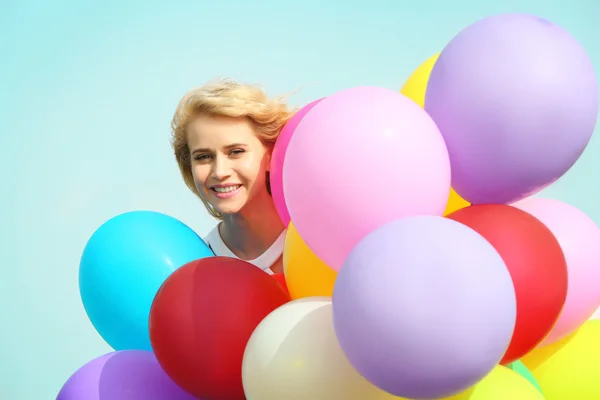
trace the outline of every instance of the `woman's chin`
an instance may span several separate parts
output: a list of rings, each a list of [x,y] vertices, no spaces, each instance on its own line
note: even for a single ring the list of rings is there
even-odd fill
[[[230,201],[232,202],[226,202],[222,201],[214,205],[213,203],[213,205],[221,215],[231,215],[239,213],[242,209],[245,203],[236,202]]]

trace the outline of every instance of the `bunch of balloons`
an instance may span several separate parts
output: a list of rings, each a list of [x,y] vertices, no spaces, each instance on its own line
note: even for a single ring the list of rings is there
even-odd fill
[[[566,30],[538,17],[521,14],[503,14],[482,19],[461,32],[413,73],[400,92],[378,87],[356,87],[340,91],[306,105],[288,122],[276,143],[271,162],[271,187],[276,207],[287,229],[284,253],[284,276],[272,277],[247,262],[215,255],[189,227],[164,214],[139,211],[114,217],[97,230],[87,244],[80,265],[80,293],[91,323],[115,350],[82,366],[62,387],[58,400],[192,399],[265,400],[397,400],[440,399],[467,400],[598,400],[600,391],[594,371],[600,370],[600,321],[590,319],[600,303],[600,229],[580,209],[556,200],[533,197],[565,174],[582,155],[594,131],[599,105],[598,81],[586,52]]]
[[[285,278],[293,300],[267,317],[257,328],[246,349],[243,374],[247,399],[397,398],[412,399],[599,399],[600,387],[593,375],[600,367],[600,322],[590,319],[600,304],[600,229],[584,213],[567,203],[534,196],[564,175],[581,156],[593,134],[598,113],[598,82],[587,53],[567,31],[545,19],[523,14],[503,14],[483,19],[461,31],[443,50],[422,64],[398,93],[378,87],[358,87],[340,91],[306,106],[292,122],[286,138],[276,144],[274,195],[282,220],[289,221],[284,254]]]

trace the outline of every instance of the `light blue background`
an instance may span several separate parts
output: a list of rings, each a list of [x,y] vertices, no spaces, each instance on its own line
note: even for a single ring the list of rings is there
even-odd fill
[[[101,223],[121,212],[138,209],[151,209],[173,215],[204,235],[215,223],[181,181],[169,144],[169,124],[176,104],[185,91],[215,77],[228,76],[245,81],[264,84],[272,95],[305,88],[291,99],[299,106],[338,90],[358,85],[376,85],[397,89],[420,63],[439,50],[462,28],[482,17],[503,12],[528,12],[548,18],[569,30],[587,49],[596,67],[600,71],[600,1],[588,0],[504,0],[404,1],[394,0],[342,1],[324,0],[247,2],[243,1],[144,1],[108,2],[0,0],[0,163],[2,195],[1,219],[0,338],[0,398],[11,400],[52,400],[65,380],[84,363],[110,350],[93,328],[81,305],[77,280],[79,257],[88,238]],[[600,143],[597,135],[578,164],[545,194],[572,203],[599,222]]]

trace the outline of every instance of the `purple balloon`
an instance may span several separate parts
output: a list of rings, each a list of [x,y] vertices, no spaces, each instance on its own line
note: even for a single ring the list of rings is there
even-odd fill
[[[464,29],[443,49],[430,75],[425,100],[425,108],[438,125],[446,141],[452,165],[452,185],[456,192],[466,200],[474,204],[494,203],[503,204],[514,202],[539,192],[565,174],[579,158],[591,139],[598,115],[599,101],[599,85],[591,60],[576,39],[564,29],[542,18],[525,14],[503,14],[486,18]]]
[[[511,342],[516,318],[516,295],[510,274],[502,258],[491,244],[474,230],[456,221],[436,216],[413,216],[391,222],[370,233],[352,250],[338,274],[332,300],[334,326],[339,343],[349,361],[360,374],[377,387],[397,396],[413,399],[427,399],[448,397],[466,389],[485,377],[501,360]]]
[[[140,350],[125,350],[113,352],[97,358],[84,365],[68,379],[57,396],[57,400],[194,400],[198,399],[179,388],[166,374],[161,368],[152,352]]]

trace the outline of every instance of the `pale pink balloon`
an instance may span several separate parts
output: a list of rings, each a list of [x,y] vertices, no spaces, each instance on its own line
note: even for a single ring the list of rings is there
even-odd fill
[[[300,121],[288,145],[283,171],[283,185],[287,207],[298,233],[317,256],[333,269],[339,270],[350,251],[366,234],[392,220],[413,215],[442,215],[450,192],[450,162],[444,139],[433,120],[414,101],[395,91],[378,87],[356,87],[337,92],[322,100]]]
[[[290,217],[287,208],[283,191],[282,172],[285,156],[289,142],[297,126],[302,119],[315,105],[319,103],[322,99],[318,99],[303,107],[294,114],[281,130],[273,149],[270,164],[270,185],[272,197],[279,216],[285,226],[289,225]]]
[[[591,318],[595,311],[600,305],[600,229],[585,213],[570,205],[557,200],[544,198],[531,197],[515,203],[511,205],[531,214],[545,224],[552,232],[558,241],[566,258],[568,274],[568,288],[566,301],[560,316],[550,333],[539,346],[545,346],[553,343],[567,336],[575,331],[586,321]]]

